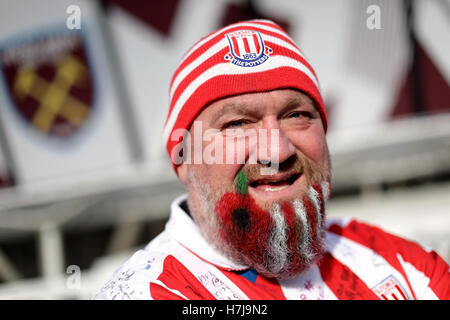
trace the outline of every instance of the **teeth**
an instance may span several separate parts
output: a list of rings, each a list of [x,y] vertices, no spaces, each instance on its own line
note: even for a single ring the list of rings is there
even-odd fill
[[[256,187],[260,185],[269,185],[276,186],[282,184],[283,184],[283,187],[286,184],[292,185],[300,175],[301,174],[294,174],[283,180],[264,180],[266,179],[256,180],[254,181],[249,184],[251,187]]]
[[[266,187],[265,189],[266,193],[267,191],[272,192],[279,191],[284,189],[290,186],[288,185],[284,185],[286,186],[274,187]]]

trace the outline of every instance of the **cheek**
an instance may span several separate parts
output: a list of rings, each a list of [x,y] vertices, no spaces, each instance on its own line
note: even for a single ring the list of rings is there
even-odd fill
[[[305,131],[294,131],[290,133],[288,137],[293,145],[300,151],[309,158],[316,163],[326,166],[328,157],[328,150],[324,132],[319,128],[313,127]]]
[[[212,184],[217,185],[232,184],[236,175],[239,171],[244,163],[247,155],[247,150],[245,150],[246,143],[238,143],[236,139],[228,138],[218,134],[213,134],[213,135],[206,137],[201,146],[201,150],[196,150],[197,154],[197,158],[202,160],[194,162],[197,172],[202,172],[202,176],[208,179]]]
[[[197,177],[201,178],[201,181],[207,182],[210,187],[214,189],[210,191],[216,191],[223,190],[232,191],[233,186],[236,174],[239,170],[239,166],[232,165],[218,164],[199,164],[195,165],[190,165],[190,170],[194,171]]]

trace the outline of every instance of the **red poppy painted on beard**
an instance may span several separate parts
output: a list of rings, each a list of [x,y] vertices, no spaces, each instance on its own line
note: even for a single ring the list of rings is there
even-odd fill
[[[259,264],[263,263],[263,258],[260,252],[268,252],[269,248],[269,240],[273,226],[273,223],[269,213],[258,206],[252,197],[247,194],[241,194],[229,192],[223,195],[223,197],[216,203],[215,210],[221,223],[222,227],[219,234],[222,240],[230,245],[237,252],[241,252],[244,259],[248,262]]]
[[[297,199],[298,203],[282,202],[279,207],[275,206],[272,212],[266,211],[256,204],[255,200],[247,194],[228,192],[215,204],[215,210],[220,224],[219,237],[227,247],[233,251],[233,255],[259,272],[269,277],[287,278],[302,272],[321,258],[323,250],[324,232],[323,228],[325,203],[323,187],[319,185],[314,185],[309,188],[307,193]]]

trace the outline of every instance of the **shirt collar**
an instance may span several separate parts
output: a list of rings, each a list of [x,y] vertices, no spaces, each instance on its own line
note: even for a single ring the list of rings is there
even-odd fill
[[[248,269],[249,267],[235,263],[221,253],[210,244],[206,240],[202,235],[198,227],[193,220],[180,206],[181,203],[187,199],[187,195],[182,195],[174,200],[171,205],[171,214],[169,220],[166,225],[166,231],[181,244],[199,257],[207,262],[227,270],[235,270],[235,271]]]

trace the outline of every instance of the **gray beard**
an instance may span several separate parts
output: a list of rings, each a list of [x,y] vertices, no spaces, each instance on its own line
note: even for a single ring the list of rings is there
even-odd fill
[[[230,243],[218,237],[219,232],[222,227],[215,212],[215,203],[220,197],[212,192],[211,188],[205,183],[192,177],[191,181],[195,181],[196,194],[200,197],[196,201],[192,201],[193,194],[189,194],[188,205],[193,216],[203,236],[209,243],[233,262],[250,267],[265,276],[280,279],[292,277],[306,270],[321,257],[325,235],[324,228],[325,208],[330,192],[329,182],[324,181],[320,183],[321,197],[314,188],[310,186],[306,195],[307,200],[314,205],[315,229],[306,209],[307,205],[300,196],[290,203],[295,213],[295,227],[299,230],[297,239],[295,239],[296,249],[289,248],[289,227],[280,203],[274,203],[269,211],[273,227],[268,245],[268,252],[261,249],[259,263],[251,259],[241,250]],[[201,208],[197,207],[194,203],[202,203]],[[324,204],[320,206],[320,197]]]
[[[271,217],[275,223],[275,227],[272,231],[269,244],[271,254],[264,265],[258,266],[254,269],[270,277],[281,278],[287,278],[293,276],[303,270],[305,270],[315,263],[321,255],[325,237],[324,228],[324,222],[325,212],[321,212],[320,208],[318,192],[313,188],[309,187],[307,198],[314,204],[314,214],[316,218],[316,225],[314,231],[303,202],[300,198],[295,199],[292,204],[296,217],[295,225],[299,230],[299,236],[296,242],[296,249],[294,253],[288,245],[289,228],[281,207],[277,202],[270,211]],[[321,185],[321,189],[324,201],[329,197],[329,184],[324,181]],[[293,266],[292,254],[297,254],[301,265]]]

